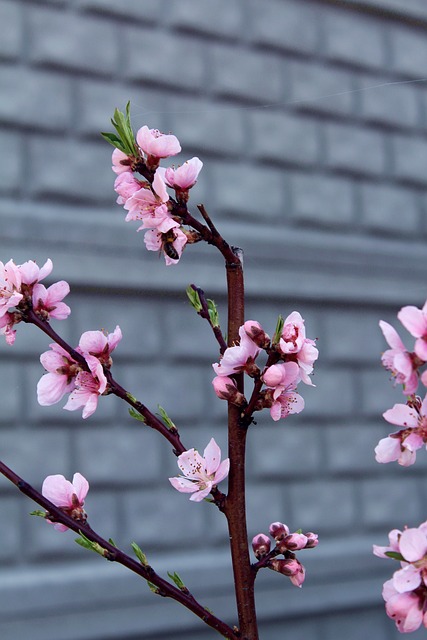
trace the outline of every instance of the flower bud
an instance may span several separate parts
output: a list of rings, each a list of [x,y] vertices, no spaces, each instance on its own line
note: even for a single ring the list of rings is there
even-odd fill
[[[273,388],[280,384],[282,380],[283,375],[282,374],[282,369],[276,364],[271,366],[267,368],[262,377],[266,385]]]
[[[265,332],[261,326],[259,322],[249,320],[244,323],[244,329],[249,338],[251,338],[255,344],[259,347],[263,349],[267,348],[270,344],[270,337]]]
[[[299,550],[305,548],[308,540],[304,534],[297,533],[293,533],[284,537],[283,539],[277,542],[277,548],[282,554],[287,550],[294,551]]]
[[[260,533],[255,536],[252,541],[252,547],[255,555],[257,559],[260,559],[269,553],[271,546],[271,542],[269,537],[264,534]]]
[[[299,561],[295,558],[291,558],[289,559],[275,559],[271,560],[270,565],[272,569],[289,577],[295,575],[300,569],[300,565]]]
[[[244,395],[237,390],[236,384],[234,380],[227,376],[218,376],[213,379],[212,383],[216,394],[220,399],[227,400],[234,404],[238,406],[242,406],[246,402]]]
[[[284,524],[280,522],[275,522],[271,524],[270,523],[269,532],[270,534],[276,541],[281,540],[286,536],[289,535],[289,528]]]
[[[307,538],[307,543],[305,548],[313,548],[317,546],[318,544],[318,534],[316,534],[312,532],[306,532],[305,535]]]

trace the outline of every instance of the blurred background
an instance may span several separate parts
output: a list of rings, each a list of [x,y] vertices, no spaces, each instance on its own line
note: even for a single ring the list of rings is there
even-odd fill
[[[403,304],[423,305],[426,297],[427,217],[427,4],[421,0],[0,0],[0,118],[2,150],[0,180],[1,260],[53,260],[54,270],[49,283],[63,278],[71,283],[69,320],[52,323],[64,338],[76,345],[82,331],[120,327],[125,335],[114,356],[114,376],[155,412],[160,403],[181,429],[183,442],[202,451],[212,435],[226,449],[225,403],[217,400],[210,385],[218,350],[207,325],[188,306],[184,288],[193,281],[218,303],[224,329],[226,320],[224,271],[221,256],[208,246],[189,247],[176,267],[165,268],[163,258],[145,250],[143,239],[115,201],[110,147],[98,133],[111,130],[110,117],[130,99],[133,124],[175,133],[184,148],[176,163],[198,154],[205,164],[189,204],[203,202],[227,241],[244,249],[248,319],[258,319],[272,335],[278,314],[303,313],[309,338],[317,338],[320,357],[315,369],[315,388],[300,389],[307,403],[303,413],[278,423],[261,414],[249,437],[248,486],[249,535],[267,531],[272,520],[320,533],[320,547],[298,554],[308,571],[303,589],[294,588],[285,577],[264,570],[257,579],[257,602],[262,640],[396,639],[394,623],[386,617],[380,590],[397,566],[372,556],[372,543],[386,544],[389,529],[416,526],[427,517],[425,483],[427,456],[421,450],[414,468],[375,464],[373,449],[391,430],[380,414],[403,399],[400,388],[394,390],[379,362],[386,345],[377,323],[382,318],[397,326],[396,313]],[[38,357],[51,342],[32,326],[19,325],[14,347],[0,343],[0,458],[38,488],[48,474],[84,474],[92,485],[86,504],[92,528],[126,549],[136,540],[158,572],[176,571],[202,603],[232,624],[236,621],[225,521],[208,503],[196,505],[173,490],[166,478],[177,473],[176,459],[160,436],[130,419],[126,408],[113,397],[102,398],[95,414],[84,422],[79,413],[36,404],[36,383],[43,373]],[[75,545],[72,533],[59,534],[39,519],[27,516],[35,506],[4,480],[0,480],[0,637],[4,640],[207,640],[218,636],[180,606],[152,595],[142,580]]]

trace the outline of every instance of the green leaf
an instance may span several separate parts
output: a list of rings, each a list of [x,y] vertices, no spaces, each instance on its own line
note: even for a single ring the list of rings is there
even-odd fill
[[[126,154],[126,150],[121,140],[116,134],[107,132],[101,132],[100,134],[105,140],[118,149]]]
[[[168,575],[173,581],[178,588],[183,591],[188,591],[179,575],[175,572],[173,574],[169,572],[167,572]]]
[[[273,344],[277,344],[280,340],[283,329],[284,323],[284,318],[280,315],[279,315],[276,326],[275,332],[273,338]]]
[[[143,552],[138,545],[134,542],[132,542],[131,545],[132,549],[134,550],[135,554],[140,562],[143,566],[149,566],[148,563],[146,555]]]
[[[303,532],[301,528],[299,529],[294,533],[300,534],[304,533]]]
[[[129,408],[128,411],[131,417],[145,424],[146,424],[146,421],[144,417],[137,411],[133,408]]]
[[[147,580],[147,584],[152,592],[156,594],[159,594],[159,588],[151,582]]]
[[[112,538],[108,538],[110,539],[108,540],[111,545],[117,548],[117,546],[113,539]]]
[[[405,561],[404,557],[398,552],[391,551],[387,551],[386,553],[385,551],[385,555],[393,559],[395,559],[399,561]]]
[[[210,299],[207,299],[208,310],[211,323],[213,327],[219,327],[219,318],[218,311],[216,305],[214,301]]]
[[[190,303],[196,311],[198,313],[202,310],[202,306],[198,292],[194,287],[194,285],[189,285],[186,290],[187,295],[189,299]]]
[[[159,405],[158,404],[159,414],[160,416],[167,427],[171,430],[176,430],[176,426],[173,422],[169,417],[164,408]]]
[[[102,547],[99,543],[94,542],[90,540],[80,531],[80,538],[75,538],[75,542],[84,548],[88,549],[95,552],[104,557],[108,554],[108,551]]]
[[[40,510],[31,511],[29,515],[42,517],[42,518],[46,518],[47,515],[45,511]]]
[[[128,102],[126,106],[126,113],[121,112],[117,107],[115,110],[111,122],[117,133],[118,134],[102,133],[101,134],[109,143],[118,148],[127,155],[132,156],[136,156],[137,150],[135,139],[130,120],[130,102]]]

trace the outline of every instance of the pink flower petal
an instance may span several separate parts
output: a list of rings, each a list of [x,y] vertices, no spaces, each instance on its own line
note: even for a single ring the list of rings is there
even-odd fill
[[[397,571],[393,575],[393,584],[397,592],[402,593],[413,591],[415,589],[421,584],[421,578],[420,571],[415,567],[411,564],[410,564]]]
[[[407,562],[413,562],[422,558],[427,552],[427,538],[425,534],[417,528],[410,528],[403,531],[400,538],[399,543],[400,551]]]
[[[388,410],[383,413],[383,417],[390,423],[395,425],[407,427],[416,427],[418,423],[418,416],[415,410],[407,405],[399,404],[395,404],[393,408]]]
[[[427,331],[427,319],[421,310],[413,306],[405,306],[398,312],[397,316],[403,325],[414,337],[419,338],[423,336]]]

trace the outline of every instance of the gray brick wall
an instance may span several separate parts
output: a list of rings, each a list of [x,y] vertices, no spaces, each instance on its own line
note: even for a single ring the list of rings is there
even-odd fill
[[[225,447],[225,404],[216,400],[211,387],[211,365],[218,355],[207,326],[189,309],[183,289],[193,280],[218,302],[225,323],[224,275],[221,260],[206,246],[187,249],[179,266],[166,270],[155,254],[150,255],[114,200],[111,149],[99,138],[114,110],[131,100],[135,128],[144,124],[177,134],[183,146],[182,160],[197,154],[205,164],[192,201],[204,201],[227,239],[245,250],[247,314],[273,330],[278,313],[300,309],[321,351],[313,389],[305,389],[306,411],[277,425],[264,415],[251,430],[248,448],[248,524],[251,537],[277,519],[320,532],[322,544],[304,558],[309,577],[300,592],[276,575],[259,576],[258,603],[262,640],[393,639],[398,634],[384,612],[380,588],[394,568],[372,557],[371,543],[385,543],[389,528],[416,525],[427,517],[422,488],[427,462],[421,451],[416,467],[404,470],[375,464],[372,448],[389,431],[380,414],[400,399],[378,361],[384,346],[377,320],[395,321],[395,313],[403,304],[422,304],[426,297],[425,271],[427,228],[427,85],[424,79],[427,50],[427,10],[424,0],[156,0],[0,0],[0,129],[3,148],[0,178],[0,260],[53,259],[55,278],[70,281],[72,317],[54,327],[75,344],[83,330],[120,327],[125,335],[116,352],[115,372],[121,383],[155,410],[160,403],[180,425],[185,443],[203,449],[212,434]],[[171,490],[166,478],[176,472],[176,461],[159,437],[128,418],[126,409],[113,397],[103,398],[96,413],[85,423],[77,414],[36,404],[35,386],[43,371],[37,359],[51,342],[31,327],[20,326],[14,348],[0,344],[0,456],[37,487],[47,474],[83,472],[92,483],[87,505],[93,527],[125,548],[135,539],[161,573],[176,569],[206,606],[233,622],[235,617],[224,520],[207,504],[195,505]],[[156,599],[139,579],[84,553],[69,532],[61,535],[28,514],[34,507],[0,477],[0,637],[4,640],[163,640],[207,640],[216,636],[178,605]]]

